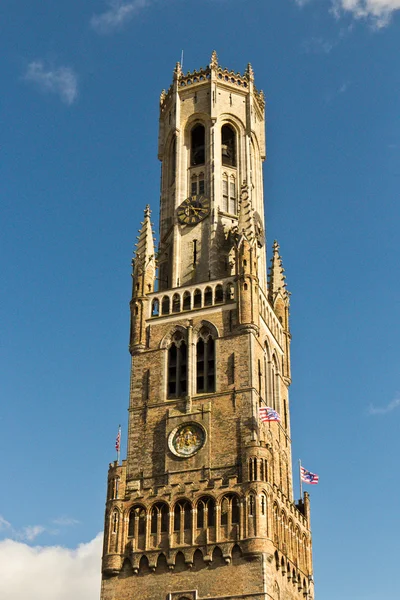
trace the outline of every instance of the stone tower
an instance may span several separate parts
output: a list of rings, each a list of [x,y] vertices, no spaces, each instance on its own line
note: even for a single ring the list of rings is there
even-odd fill
[[[293,499],[289,391],[291,381],[290,356],[289,301],[278,243],[274,243],[268,284],[266,276],[262,163],[265,158],[265,96],[255,88],[253,71],[250,64],[243,75],[219,67],[215,51],[208,67],[185,75],[177,63],[169,92],[163,91],[160,99],[159,156],[162,166],[160,213],[160,242],[156,259],[150,211],[146,206],[133,264],[130,346],[132,356],[127,460],[109,467],[102,569],[101,600],[287,600],[314,599],[313,589],[309,499],[307,494],[296,504]],[[260,422],[260,407],[273,407],[281,416],[281,422]]]

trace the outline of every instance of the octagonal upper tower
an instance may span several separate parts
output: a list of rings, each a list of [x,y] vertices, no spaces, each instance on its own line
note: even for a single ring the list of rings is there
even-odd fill
[[[164,289],[230,276],[234,271],[232,232],[237,228],[240,190],[243,183],[247,184],[253,210],[259,214],[260,222],[264,227],[264,210],[262,176],[262,163],[265,158],[265,102],[263,92],[258,92],[254,84],[254,74],[250,63],[243,75],[218,66],[217,55],[213,52],[209,66],[184,74],[179,63],[175,67],[173,82],[167,93],[164,89],[160,98],[160,111],[158,156],[162,163],[160,217],[159,288]],[[265,255],[262,251],[259,258],[260,285],[266,286],[265,276],[266,270]]]

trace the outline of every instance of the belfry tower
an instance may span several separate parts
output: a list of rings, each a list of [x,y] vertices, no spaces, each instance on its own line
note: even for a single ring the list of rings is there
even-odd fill
[[[160,95],[159,156],[162,165],[159,250],[155,255],[150,209],[146,207],[133,264],[130,346],[132,356],[127,457],[120,466],[116,461],[109,467],[102,567],[102,600],[295,600],[314,599],[312,568],[309,494],[295,504],[292,484],[289,387],[291,382],[290,357],[289,301],[278,243],[274,243],[268,283],[266,267],[262,163],[265,158],[265,96],[256,89],[251,64],[243,75],[219,67],[215,51],[208,67],[184,75],[178,62],[170,89]],[[261,423],[258,409],[269,406],[279,413],[282,421]]]

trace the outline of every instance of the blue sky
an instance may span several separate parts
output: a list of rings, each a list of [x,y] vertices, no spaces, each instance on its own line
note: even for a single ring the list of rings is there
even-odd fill
[[[398,597],[397,568],[400,486],[398,479],[400,400],[399,365],[399,254],[398,243],[400,162],[400,0],[203,0],[124,0],[108,3],[103,0],[3,0],[0,9],[1,98],[0,381],[0,449],[3,460],[0,508],[0,579],[6,582],[6,600],[39,600],[98,599],[100,549],[108,462],[114,459],[114,443],[119,421],[126,432],[129,377],[128,335],[129,331],[130,260],[144,206],[151,203],[156,229],[160,177],[157,156],[158,99],[162,88],[169,87],[174,66],[184,49],[184,71],[206,65],[214,48],[222,65],[242,72],[251,61],[258,86],[267,97],[267,161],[264,168],[268,248],[278,238],[292,300],[291,309],[293,385],[291,389],[293,458],[320,475],[320,485],[311,488],[316,599],[367,600]],[[48,588],[48,569],[57,574]]]

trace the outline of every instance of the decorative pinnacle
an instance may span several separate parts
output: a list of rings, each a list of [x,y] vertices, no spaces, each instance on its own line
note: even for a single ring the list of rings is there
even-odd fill
[[[141,229],[140,228],[134,260],[135,264],[135,270],[139,272],[143,271],[146,268],[154,261],[155,253],[154,249],[153,232],[152,226],[150,218],[151,214],[150,206],[146,205],[144,212],[144,218]]]
[[[210,61],[210,68],[217,68],[218,66],[218,59],[216,51],[214,50],[212,53]]]
[[[284,271],[282,263],[282,258],[279,253],[279,243],[275,240],[273,244],[273,255],[271,261],[271,265],[269,271],[269,284],[268,289],[270,300],[273,301],[278,293],[282,295],[284,299],[289,299],[289,294],[286,288],[286,285]]]
[[[177,62],[174,71],[174,79],[178,79],[181,77],[182,73],[181,63],[179,62]]]
[[[160,105],[162,105],[164,101],[167,94],[166,95],[166,91],[164,88],[161,92],[160,97]]]
[[[249,81],[254,81],[254,72],[251,63],[248,63],[245,73]]]

